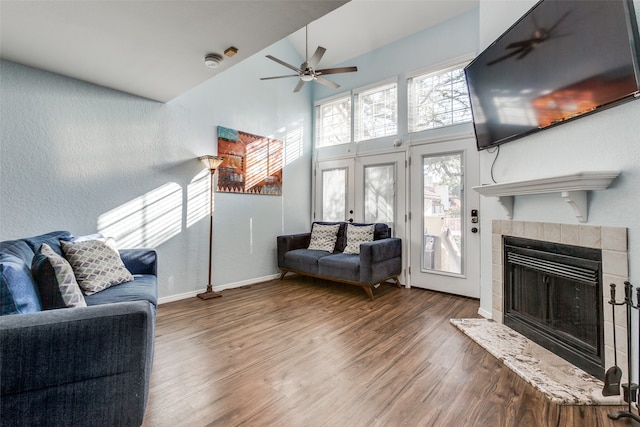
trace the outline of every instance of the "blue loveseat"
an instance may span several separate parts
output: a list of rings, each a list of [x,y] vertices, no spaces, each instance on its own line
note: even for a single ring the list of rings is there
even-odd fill
[[[329,225],[339,224],[335,246],[333,252],[318,250],[308,249],[311,239],[311,232],[297,234],[277,236],[277,248],[278,266],[281,272],[281,279],[289,272],[359,286],[363,288],[372,301],[374,298],[373,289],[388,280],[393,280],[397,286],[402,287],[398,278],[402,270],[402,243],[400,238],[391,238],[391,229],[385,224],[380,223],[374,224],[373,241],[360,244],[360,254],[347,254],[343,252],[347,244],[347,222],[314,222],[314,224]],[[358,226],[368,224],[352,224]]]
[[[42,294],[32,272],[32,264],[41,245],[46,242],[56,253],[61,254],[59,239],[69,241],[75,237],[64,230],[29,238],[0,242],[0,420],[2,425],[75,426],[138,426],[142,424],[147,400],[152,362],[157,298],[157,259],[155,250],[145,249],[119,250],[125,268],[132,273],[134,280],[111,287],[92,295],[85,295],[86,307],[56,308],[56,300]]]

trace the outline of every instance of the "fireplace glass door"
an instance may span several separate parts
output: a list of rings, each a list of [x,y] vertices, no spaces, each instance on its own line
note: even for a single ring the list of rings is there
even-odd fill
[[[604,371],[603,348],[602,314],[601,265],[599,251],[573,247],[566,245],[551,245],[547,243],[507,237],[505,241],[505,314],[504,323],[541,345],[595,376],[601,377]],[[569,254],[574,248],[577,252]]]

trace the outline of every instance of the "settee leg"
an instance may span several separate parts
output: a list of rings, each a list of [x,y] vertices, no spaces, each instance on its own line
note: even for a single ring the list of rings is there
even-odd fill
[[[393,279],[395,283],[398,288],[402,288],[402,286],[397,276],[392,278]]]
[[[366,292],[372,302],[375,299],[373,294],[373,290],[372,286],[363,286],[363,288]]]
[[[282,280],[283,279],[287,272],[288,271],[281,271],[280,280]]]

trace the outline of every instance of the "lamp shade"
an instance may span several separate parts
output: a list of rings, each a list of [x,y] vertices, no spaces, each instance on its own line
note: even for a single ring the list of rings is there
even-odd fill
[[[205,155],[203,156],[199,156],[198,159],[204,163],[211,171],[215,171],[220,165],[224,160],[224,157],[215,156],[211,155]]]

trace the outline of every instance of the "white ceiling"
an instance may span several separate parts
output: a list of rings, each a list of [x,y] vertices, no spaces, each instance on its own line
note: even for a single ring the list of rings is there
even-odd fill
[[[303,59],[305,54],[304,26],[309,24],[309,55],[320,44],[328,50],[320,64],[327,67],[340,63],[419,31],[477,7],[479,0],[353,0],[348,3],[344,0],[237,0],[179,1],[140,0],[52,1],[0,0],[0,58],[64,75],[162,102],[167,102],[219,73],[288,36]],[[208,52],[222,53],[229,45],[238,48],[238,55],[223,60],[219,68],[213,70],[204,66],[203,59]]]

